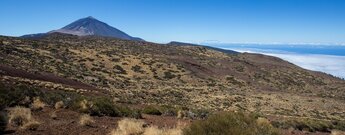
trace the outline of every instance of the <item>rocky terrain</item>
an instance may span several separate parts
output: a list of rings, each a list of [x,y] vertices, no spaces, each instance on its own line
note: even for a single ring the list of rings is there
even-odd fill
[[[133,109],[142,109],[148,106],[156,106],[160,108],[170,108],[194,113],[191,120],[201,118],[212,112],[233,111],[240,111],[254,113],[267,118],[275,122],[277,127],[286,129],[290,128],[284,125],[284,121],[294,120],[309,119],[326,123],[343,122],[345,118],[345,81],[324,73],[306,70],[278,58],[264,55],[223,51],[208,47],[191,45],[184,45],[171,43],[167,45],[140,41],[135,41],[93,36],[80,37],[66,34],[51,33],[36,39],[29,39],[0,36],[0,79],[3,87],[19,87],[23,85],[43,91],[54,92],[67,92],[66,97],[70,98],[74,94],[90,97],[106,97],[116,104],[125,105]],[[173,115],[180,111],[166,112],[162,111],[163,118]],[[52,112],[50,107],[36,114],[40,116],[46,116],[45,111]],[[105,131],[95,131],[94,134],[104,134]],[[327,128],[322,132],[329,132],[333,129]],[[105,119],[98,117],[96,121],[102,121]],[[87,130],[80,129],[79,133],[81,134]],[[66,110],[73,115],[77,112]],[[4,108],[13,106],[7,104]],[[31,132],[23,132],[28,135]]]

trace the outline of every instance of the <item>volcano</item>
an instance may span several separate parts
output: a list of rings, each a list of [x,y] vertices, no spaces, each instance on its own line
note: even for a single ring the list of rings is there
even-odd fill
[[[48,34],[53,33],[61,33],[74,35],[81,36],[94,36],[111,37],[128,40],[143,41],[143,39],[135,37],[133,37],[120,30],[109,25],[108,24],[98,20],[93,17],[89,16],[90,17],[83,18],[71,23],[64,27],[60,29],[51,31],[46,33],[35,34],[25,35],[21,37],[28,38],[34,38],[41,37]]]

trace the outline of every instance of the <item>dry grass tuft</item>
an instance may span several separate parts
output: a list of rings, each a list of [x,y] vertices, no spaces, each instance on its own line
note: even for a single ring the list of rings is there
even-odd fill
[[[145,128],[145,130],[143,134],[144,135],[182,135],[183,133],[182,129],[178,128],[173,128],[169,129],[161,128],[161,129],[155,126],[151,126],[147,128]]]
[[[184,113],[182,110],[178,110],[177,114],[177,118],[180,119],[184,118],[185,114]]]
[[[62,101],[58,101],[60,102],[56,102],[54,107],[56,108],[54,109],[59,109],[64,108],[64,102]]]
[[[41,110],[47,105],[45,103],[41,101],[39,97],[35,98],[34,99],[32,105],[31,103],[31,108],[34,110]]]
[[[30,121],[30,122],[25,124],[21,127],[22,129],[33,130],[37,130],[41,123],[36,121]]]
[[[151,126],[147,128],[146,128],[143,134],[144,135],[162,135],[163,134],[163,130],[161,130],[157,127],[155,126]]]
[[[31,111],[29,108],[19,107],[14,107],[16,108],[11,108],[9,111],[9,116],[8,114],[9,119],[9,123],[15,126],[20,127],[23,129],[34,130],[35,130],[39,127],[40,123],[34,120],[32,116]]]
[[[80,125],[85,126],[90,126],[91,127],[95,122],[91,116],[87,114],[83,114],[80,118],[80,122],[79,120]]]
[[[345,131],[333,130],[331,131],[331,135],[345,135]]]
[[[183,133],[182,128],[185,126],[181,124],[180,124],[175,128],[167,129],[169,128],[159,128],[156,126],[151,126],[145,127],[145,122],[141,120],[131,119],[126,118],[118,122],[118,127],[117,129],[112,131],[111,134],[112,135],[182,135]]]
[[[28,123],[32,120],[31,110],[27,108],[21,107],[17,107],[10,109],[9,114],[9,123],[14,125],[15,126],[22,126]]]
[[[58,118],[57,113],[56,115],[56,111],[53,111],[50,115],[51,118],[55,120],[59,119]]]
[[[112,131],[111,134],[112,135],[131,135],[142,134],[144,132],[144,128],[145,122],[141,120],[134,119],[130,119],[126,118],[118,122],[118,127],[117,129]]]
[[[85,99],[83,100],[79,103],[81,111],[83,112],[87,112],[85,111],[89,110],[90,106],[89,108],[90,104],[89,106],[90,103],[86,100]]]

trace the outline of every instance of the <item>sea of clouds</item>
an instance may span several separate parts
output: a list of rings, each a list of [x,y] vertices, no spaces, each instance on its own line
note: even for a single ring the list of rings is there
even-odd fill
[[[345,56],[326,55],[316,54],[302,54],[283,51],[262,49],[246,48],[222,48],[236,51],[240,52],[257,53],[273,56],[278,57],[285,60],[290,62],[303,68],[315,71],[319,71],[333,75],[341,78],[345,78]]]

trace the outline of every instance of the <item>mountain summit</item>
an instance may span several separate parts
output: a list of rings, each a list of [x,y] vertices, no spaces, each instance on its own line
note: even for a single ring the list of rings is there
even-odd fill
[[[47,33],[39,34],[24,35],[23,37],[27,37],[32,38],[39,37],[46,34],[53,33],[62,33],[75,35],[82,36],[91,36],[91,35],[108,37],[112,37],[129,40],[133,40],[142,41],[142,39],[134,37],[131,36],[105,23],[98,20],[91,16],[85,18],[83,18],[76,21],[60,29],[51,31]]]

